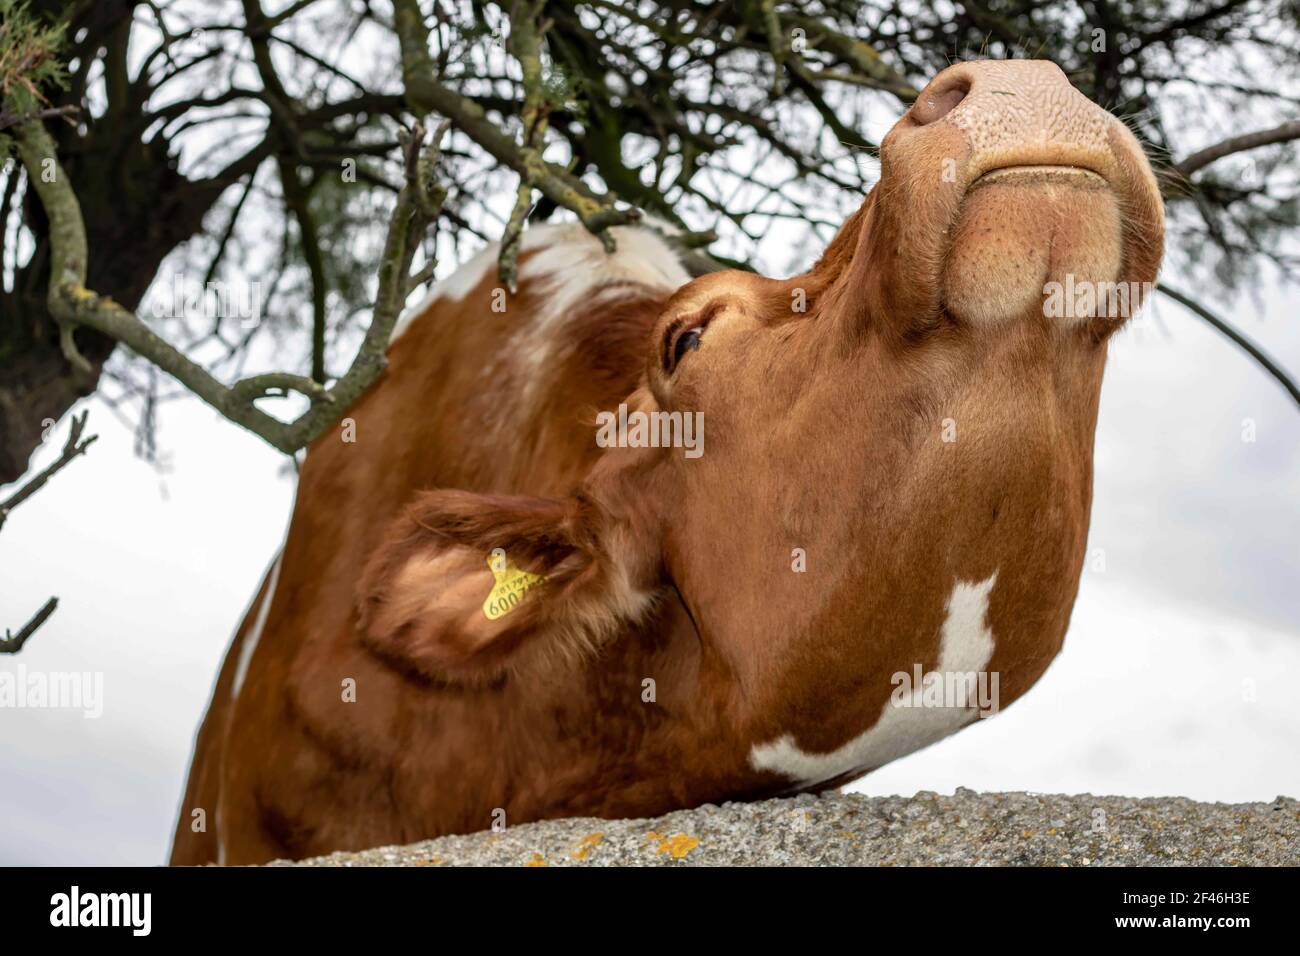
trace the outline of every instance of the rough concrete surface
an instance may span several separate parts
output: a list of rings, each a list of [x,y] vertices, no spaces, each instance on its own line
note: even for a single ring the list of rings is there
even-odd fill
[[[762,865],[766,866],[873,865],[1300,865],[1300,801],[1280,797],[1271,803],[1209,804],[1176,797],[1144,799],[1016,793],[979,793],[961,788],[952,796],[921,792],[912,797],[876,797],[836,793],[694,808],[651,819],[604,820],[591,818],[559,819],[352,853],[338,853],[285,866],[481,866]]]

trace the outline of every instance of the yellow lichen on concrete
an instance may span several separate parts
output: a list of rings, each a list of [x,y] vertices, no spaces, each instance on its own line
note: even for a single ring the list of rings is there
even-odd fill
[[[664,837],[657,832],[647,833],[647,840],[658,840],[659,844],[655,851],[656,855],[667,853],[674,859],[683,859],[694,849],[699,845],[699,839],[680,832],[670,837]]]
[[[585,861],[596,846],[603,840],[604,836],[603,832],[595,832],[584,837],[580,840],[576,848],[571,852],[571,856],[576,860],[581,861]]]

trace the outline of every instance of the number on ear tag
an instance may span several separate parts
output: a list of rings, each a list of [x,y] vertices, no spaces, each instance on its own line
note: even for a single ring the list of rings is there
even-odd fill
[[[503,549],[496,548],[486,560],[496,581],[483,605],[483,613],[488,620],[496,620],[516,609],[530,591],[546,583],[546,576],[531,573],[510,564]]]

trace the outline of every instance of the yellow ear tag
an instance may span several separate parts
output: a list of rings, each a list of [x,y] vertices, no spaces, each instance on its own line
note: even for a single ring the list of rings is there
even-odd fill
[[[488,620],[496,620],[511,612],[521,604],[528,592],[544,584],[547,576],[530,573],[510,564],[503,549],[495,549],[487,559],[487,563],[495,578],[495,583],[483,605],[483,613]]]

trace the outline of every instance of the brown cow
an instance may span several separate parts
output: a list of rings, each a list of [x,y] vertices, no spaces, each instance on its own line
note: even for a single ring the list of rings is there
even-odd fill
[[[835,786],[938,739],[1023,694],[1059,651],[1076,592],[1089,520],[1093,441],[1107,341],[1125,317],[1108,314],[1105,295],[1068,310],[1048,309],[1049,289],[1153,282],[1162,255],[1163,211],[1153,175],[1133,135],[1044,62],[967,62],[943,71],[883,141],[881,179],[810,272],[783,281],[730,271],[689,280],[667,245],[650,230],[617,229],[614,255],[575,225],[530,230],[518,294],[502,300],[489,248],[443,283],[394,340],[387,373],[307,455],[288,538],[228,655],[199,737],[171,857],[175,863],[248,863],[378,845],[564,815],[645,816],[699,804]]]

